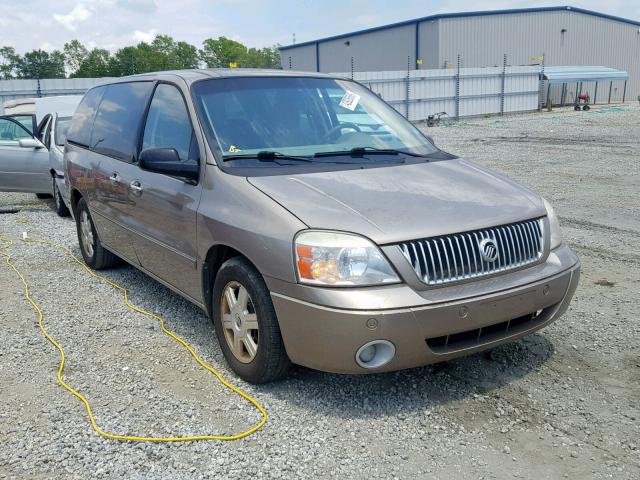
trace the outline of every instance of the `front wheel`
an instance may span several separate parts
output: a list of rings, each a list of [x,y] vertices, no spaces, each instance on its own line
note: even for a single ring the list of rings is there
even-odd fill
[[[223,264],[217,274],[212,294],[213,316],[216,333],[223,353],[228,363],[235,373],[247,382],[259,384],[274,381],[285,376],[290,366],[290,361],[285,350],[276,315],[267,287],[260,273],[243,257],[234,257]]]
[[[115,266],[119,261],[118,257],[104,248],[100,241],[87,205],[84,199],[80,199],[76,208],[76,224],[78,237],[81,253],[86,264],[93,269],[98,270]]]
[[[63,199],[58,187],[55,179],[53,179],[53,194],[55,210],[57,214],[61,217],[66,217],[70,216],[70,212]]]

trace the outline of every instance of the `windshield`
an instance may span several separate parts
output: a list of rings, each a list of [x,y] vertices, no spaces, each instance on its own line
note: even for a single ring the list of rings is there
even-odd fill
[[[71,117],[66,117],[62,118],[58,118],[56,122],[55,131],[55,141],[56,145],[60,146],[64,146],[66,141],[67,132],[71,121]]]
[[[195,83],[193,89],[196,105],[212,147],[218,146],[225,160],[235,160],[228,165],[259,165],[258,152],[265,159],[264,152],[276,152],[279,160],[302,160],[302,156],[316,163],[331,161],[332,155],[343,156],[355,150],[360,150],[349,162],[387,161],[390,155],[398,155],[398,151],[416,155],[427,155],[438,151],[415,127],[368,89],[352,81],[326,78],[286,77],[242,77],[205,80]],[[382,150],[390,154],[363,155],[362,150]]]

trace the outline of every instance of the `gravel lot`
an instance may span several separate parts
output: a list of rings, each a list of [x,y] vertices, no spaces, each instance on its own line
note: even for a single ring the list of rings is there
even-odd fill
[[[189,341],[205,359],[262,403],[271,415],[266,427],[255,435],[236,442],[205,442],[174,444],[145,444],[106,440],[92,432],[83,405],[55,382],[59,354],[38,332],[35,315],[22,297],[21,285],[5,264],[0,265],[0,478],[215,478],[331,478],[597,478],[640,479],[640,325],[637,318],[640,295],[640,107],[627,106],[579,113],[569,111],[472,120],[426,130],[443,149],[483,163],[542,193],[557,208],[565,237],[584,262],[581,283],[569,313],[554,325],[517,343],[448,363],[390,374],[367,376],[339,376],[297,368],[288,380],[273,385],[254,387],[237,380],[227,369],[208,319],[196,308],[130,266],[108,271],[106,275],[130,288],[132,301],[167,318],[168,326]],[[27,274],[35,297],[44,309],[48,328],[67,350],[66,379],[90,398],[100,426],[121,433],[168,435],[234,433],[254,425],[261,417],[250,405],[224,389],[151,321],[125,308],[117,292],[87,275],[58,251],[19,242],[10,249],[19,267]],[[73,221],[60,218],[32,195],[0,194],[0,206],[25,205],[19,213],[0,215],[0,234],[18,238],[25,229],[32,238],[47,238],[78,248]]]

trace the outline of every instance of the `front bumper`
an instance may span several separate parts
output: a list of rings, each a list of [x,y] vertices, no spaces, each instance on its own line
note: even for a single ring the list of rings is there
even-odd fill
[[[421,303],[399,308],[377,309],[338,308],[326,302],[322,305],[288,295],[272,291],[272,297],[286,349],[292,362],[319,370],[340,373],[368,373],[404,369],[447,360],[479,351],[520,338],[553,322],[565,312],[577,287],[581,265],[575,255],[564,245],[550,255],[545,265],[509,274],[502,286],[498,276],[485,284],[491,289],[480,294],[481,281],[469,284],[465,287],[450,287],[450,291],[456,293],[457,298],[452,298],[442,289],[437,292],[433,300],[424,299]],[[387,340],[395,346],[395,356],[388,364],[375,369],[365,369],[356,362],[356,352],[363,344],[374,340]],[[323,298],[331,294],[331,289],[322,289]],[[523,284],[514,286],[514,280],[521,278]],[[334,290],[338,299],[346,293]],[[371,295],[365,292],[362,300],[369,300]],[[532,281],[534,271],[542,274]]]

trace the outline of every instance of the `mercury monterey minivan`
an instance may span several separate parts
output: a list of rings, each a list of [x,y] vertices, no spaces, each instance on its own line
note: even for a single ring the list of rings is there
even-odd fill
[[[565,312],[577,286],[580,266],[578,258],[561,239],[558,221],[551,206],[537,194],[482,166],[441,151],[413,125],[366,87],[347,79],[312,73],[234,69],[154,73],[120,79],[88,90],[75,114],[67,135],[65,167],[84,262],[96,269],[111,267],[122,258],[205,310],[213,321],[221,348],[231,368],[247,382],[268,382],[284,376],[292,363],[330,372],[363,373],[396,370],[447,360],[510,342],[550,324]]]

